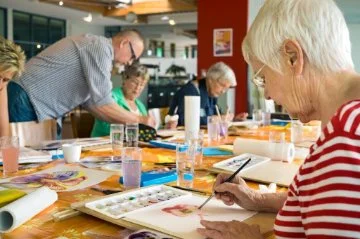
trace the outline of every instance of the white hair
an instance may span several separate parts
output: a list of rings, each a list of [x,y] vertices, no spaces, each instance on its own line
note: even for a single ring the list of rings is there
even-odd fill
[[[237,85],[236,79],[235,75],[233,71],[229,66],[222,62],[218,62],[211,66],[207,72],[207,73],[206,77],[212,80],[223,81],[229,82],[231,87],[233,87]]]
[[[250,58],[254,57],[270,67],[277,72],[281,73],[280,53],[285,40],[289,39],[298,41],[304,51],[304,55],[308,60],[310,67],[314,68],[323,73],[338,72],[342,70],[355,68],[353,62],[351,55],[351,46],[348,28],[342,13],[333,0],[266,0],[255,19],[242,44],[242,49],[245,60],[250,64]]]

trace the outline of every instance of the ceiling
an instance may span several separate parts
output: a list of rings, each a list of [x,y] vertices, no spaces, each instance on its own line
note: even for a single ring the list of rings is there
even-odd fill
[[[161,14],[186,13],[197,11],[197,0],[39,0],[40,2],[53,4],[59,6],[60,2],[63,7],[69,8],[100,14],[105,17],[117,18],[122,20],[126,20],[130,22],[147,23],[150,16]]]

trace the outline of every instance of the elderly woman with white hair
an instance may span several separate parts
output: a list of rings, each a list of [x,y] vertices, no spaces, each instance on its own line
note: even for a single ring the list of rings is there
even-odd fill
[[[224,182],[228,176],[219,174],[214,189],[216,197],[228,205],[236,204],[246,209],[267,212],[277,212],[274,229],[277,238],[360,238],[360,89],[360,75],[355,72],[352,59],[348,28],[341,12],[332,0],[266,0],[243,42],[243,53],[245,60],[255,69],[254,81],[257,86],[265,88],[265,96],[284,106],[291,116],[305,122],[312,120],[321,120],[323,127],[322,134],[311,148],[310,153],[302,165],[289,188],[287,193],[262,193],[248,187],[244,181],[239,177],[229,183]],[[235,221],[229,222],[216,222],[202,221],[203,228],[197,231],[204,236],[217,239],[262,238],[258,226]]]
[[[210,67],[205,78],[198,80],[194,80],[189,82],[180,89],[175,95],[171,104],[168,115],[172,115],[176,114],[179,116],[178,121],[178,125],[184,125],[184,96],[200,96],[200,125],[207,125],[207,116],[211,116],[216,114],[217,97],[223,94],[231,87],[237,86],[236,79],[235,75],[233,71],[229,66],[222,62],[218,62]]]

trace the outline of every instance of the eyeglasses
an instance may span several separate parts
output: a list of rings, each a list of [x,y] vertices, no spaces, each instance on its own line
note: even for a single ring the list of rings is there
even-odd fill
[[[265,66],[265,63],[254,75],[252,79],[253,82],[257,87],[264,88],[265,84],[265,78],[263,76],[259,76],[260,72],[262,71]]]
[[[132,61],[136,61],[137,59],[136,55],[131,42],[129,40],[129,45],[131,53],[131,57],[130,60]]]
[[[138,87],[144,87],[145,86],[147,82],[145,81],[141,81],[129,79],[131,84],[136,87],[140,86]]]

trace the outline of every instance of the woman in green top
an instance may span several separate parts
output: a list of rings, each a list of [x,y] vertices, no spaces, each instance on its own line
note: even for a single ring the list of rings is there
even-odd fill
[[[137,63],[132,63],[134,64],[125,67],[124,75],[123,79],[123,84],[121,88],[114,88],[112,91],[112,96],[115,102],[120,106],[129,111],[143,116],[147,116],[147,111],[145,107],[141,101],[137,99],[142,92],[149,79],[149,75],[146,67]],[[106,136],[110,134],[110,124],[104,121],[96,119],[92,131],[91,136],[94,137]]]

